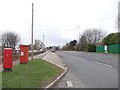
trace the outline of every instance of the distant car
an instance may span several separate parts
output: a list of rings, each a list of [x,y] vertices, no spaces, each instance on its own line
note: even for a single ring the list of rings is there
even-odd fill
[[[55,52],[55,49],[51,49],[52,52]]]

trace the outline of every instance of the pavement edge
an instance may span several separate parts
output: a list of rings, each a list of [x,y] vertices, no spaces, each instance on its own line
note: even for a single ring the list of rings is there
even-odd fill
[[[42,59],[46,56],[48,52],[45,52],[45,55],[42,56]]]
[[[55,80],[48,85],[46,86],[44,90],[47,90],[48,88],[52,88],[63,78],[66,73],[67,73],[68,69],[66,68],[62,74],[58,76]]]
[[[54,64],[56,66],[64,70],[64,72],[57,77],[53,82],[50,83],[49,85],[46,86],[44,90],[47,90],[48,88],[53,88],[57,84],[57,82],[59,82],[64,76],[67,73],[68,69],[65,64],[65,68],[62,68],[59,65],[56,65],[55,63],[51,63],[50,61],[49,63]],[[42,59],[48,54],[46,53],[46,55],[44,55]],[[46,60],[45,60],[46,61]],[[47,61],[48,62],[48,61]]]

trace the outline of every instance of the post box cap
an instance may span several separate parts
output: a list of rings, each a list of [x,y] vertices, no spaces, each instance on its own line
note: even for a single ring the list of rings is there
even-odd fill
[[[4,50],[14,50],[11,48],[4,48]]]
[[[28,47],[28,45],[26,45],[20,44],[20,47]]]

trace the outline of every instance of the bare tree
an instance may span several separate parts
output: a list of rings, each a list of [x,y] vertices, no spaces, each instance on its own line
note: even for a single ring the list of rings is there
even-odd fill
[[[67,43],[61,48],[64,50],[68,50],[69,48],[69,43]]]
[[[85,36],[88,44],[92,44],[90,43],[95,44],[101,42],[105,35],[106,35],[105,32],[104,33],[101,29],[97,29],[93,28],[94,29],[87,29],[87,30],[83,32],[83,36]]]
[[[119,33],[120,31],[120,14],[119,12],[118,17],[117,24]]]
[[[83,36],[80,38],[79,45],[80,48],[78,49],[81,51],[86,51],[87,47],[87,41],[85,36]]]
[[[19,43],[20,39],[20,38],[17,33],[11,32],[4,32],[3,34],[2,32],[1,38],[2,46],[3,48],[8,47],[13,48],[13,50],[15,50],[15,46]]]
[[[117,22],[119,22],[117,24],[119,33],[120,31],[120,2],[118,2],[118,18]]]

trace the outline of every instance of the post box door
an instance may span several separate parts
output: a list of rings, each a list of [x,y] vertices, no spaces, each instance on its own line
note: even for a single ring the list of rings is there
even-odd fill
[[[26,45],[20,45],[20,63],[24,63],[28,62],[28,46]]]
[[[12,49],[4,49],[4,53],[3,62],[3,67],[6,68],[12,68],[12,57],[13,59],[12,53]]]

